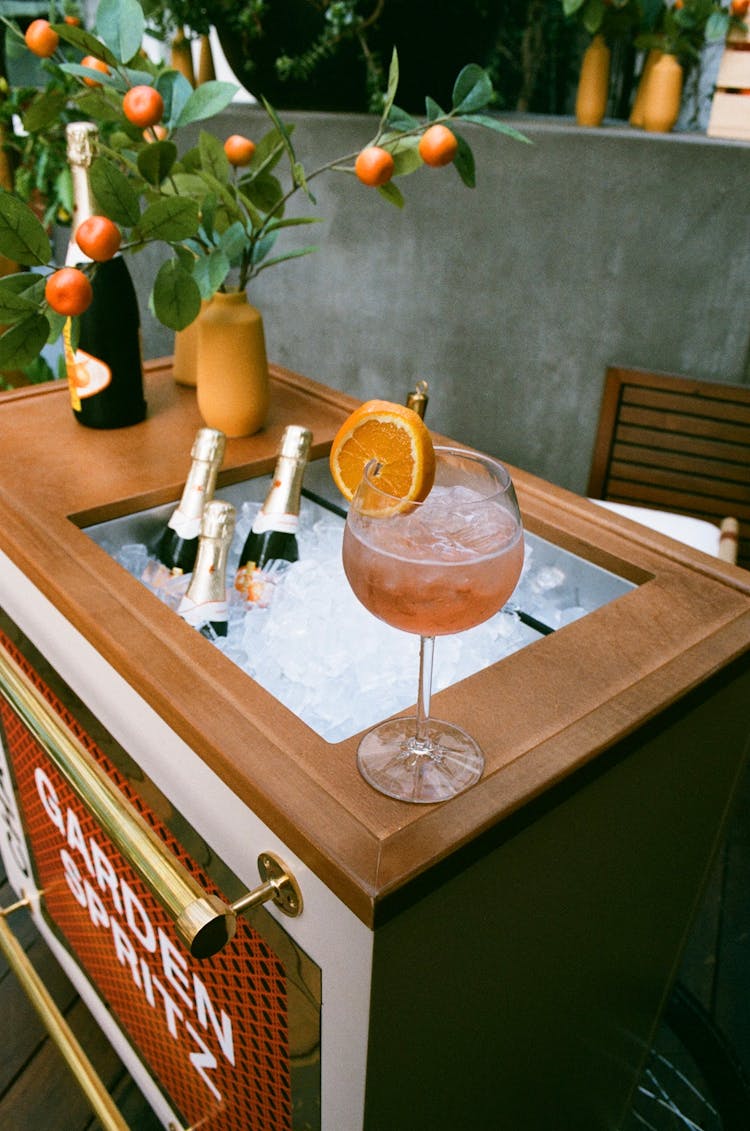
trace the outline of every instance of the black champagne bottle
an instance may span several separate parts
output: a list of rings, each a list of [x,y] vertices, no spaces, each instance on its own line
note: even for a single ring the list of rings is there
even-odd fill
[[[302,481],[312,438],[311,431],[293,424],[285,429],[276,464],[272,483],[262,507],[255,519],[240,556],[239,567],[235,580],[235,588],[253,601],[258,582],[257,571],[265,571],[272,562],[296,562],[299,555],[297,539]]]
[[[188,588],[177,609],[180,616],[207,637],[226,636],[228,628],[228,604],[226,586],[227,558],[235,527],[235,509],[230,503],[214,499],[204,506],[200,538],[196,562]]]
[[[198,549],[202,515],[205,505],[212,499],[225,448],[225,434],[219,430],[208,428],[201,428],[196,435],[191,451],[192,462],[179,504],[175,509],[161,535],[154,554],[161,563],[173,572],[189,573],[193,571]]]
[[[134,286],[123,256],[119,254],[96,267],[92,278],[93,302],[79,319],[79,334],[77,343],[72,340],[72,324],[69,318],[65,325],[63,335],[66,362],[73,412],[80,423],[92,428],[109,429],[127,426],[142,421],[147,413],[143,385],[139,310]],[[66,260],[68,267],[89,262],[76,243],[75,232],[82,222],[96,212],[89,176],[89,168],[96,153],[98,142],[98,128],[90,122],[73,122],[66,127],[67,152],[73,183],[73,220]]]

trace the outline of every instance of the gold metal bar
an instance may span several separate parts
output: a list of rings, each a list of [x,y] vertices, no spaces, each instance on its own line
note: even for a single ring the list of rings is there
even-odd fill
[[[55,1004],[41,979],[6,921],[5,915],[12,909],[0,910],[0,947],[9,967],[17,977],[24,991],[37,1012],[51,1039],[56,1045],[85,1095],[105,1131],[129,1131],[129,1127],[109,1095],[101,1079],[67,1023]]]
[[[195,957],[204,958],[216,953],[234,936],[237,916],[223,901],[204,892],[198,883],[171,853],[137,811],[132,808],[85,748],[74,736],[36,688],[4,650],[0,647],[0,690],[37,740],[75,794],[86,806],[109,837],[174,921],[177,932]]]

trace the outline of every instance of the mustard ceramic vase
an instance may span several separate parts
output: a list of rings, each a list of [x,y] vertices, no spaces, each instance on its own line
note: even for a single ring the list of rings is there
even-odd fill
[[[643,109],[647,91],[649,78],[654,66],[662,56],[662,52],[657,48],[649,50],[642,69],[629,119],[630,125],[637,128],[643,128],[644,120],[644,113]]]
[[[201,312],[194,321],[184,329],[175,333],[173,360],[173,374],[175,381],[179,384],[191,387],[195,387],[197,383],[197,355],[200,320],[208,304],[204,300],[201,305]]]
[[[229,437],[251,436],[262,427],[266,420],[270,400],[269,377],[263,323],[260,313],[250,305],[244,292],[215,293],[198,319],[197,378],[197,402],[200,415],[207,426],[221,430]]]
[[[683,67],[675,56],[664,53],[653,66],[649,75],[643,103],[643,127],[649,132],[670,132],[676,123],[680,111],[683,81]]]
[[[608,99],[611,53],[603,35],[599,34],[594,37],[584,53],[581,66],[575,106],[575,115],[577,123],[582,126],[592,127],[600,125],[604,117]]]

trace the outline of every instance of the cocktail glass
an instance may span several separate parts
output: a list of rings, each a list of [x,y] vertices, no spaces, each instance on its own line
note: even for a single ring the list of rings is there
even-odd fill
[[[461,728],[430,716],[434,636],[460,632],[478,625],[500,610],[510,597],[520,576],[524,555],[521,518],[511,477],[505,467],[493,458],[456,448],[436,446],[436,483],[423,503],[411,503],[391,496],[378,486],[378,463],[370,461],[349,508],[343,541],[343,565],[356,598],[375,616],[393,626],[420,636],[419,689],[415,716],[393,718],[372,729],[360,741],[357,764],[363,777],[380,792],[403,801],[429,803],[449,799],[478,781],[484,769],[484,756],[477,742]]]

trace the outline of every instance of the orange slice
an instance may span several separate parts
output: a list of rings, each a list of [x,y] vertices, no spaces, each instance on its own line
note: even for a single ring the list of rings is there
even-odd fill
[[[352,499],[369,461],[377,460],[380,465],[377,484],[383,491],[405,501],[422,501],[428,494],[434,481],[435,459],[431,436],[423,420],[414,410],[402,405],[382,400],[371,400],[358,407],[342,425],[334,439],[330,455],[330,470],[336,486],[347,500]]]

